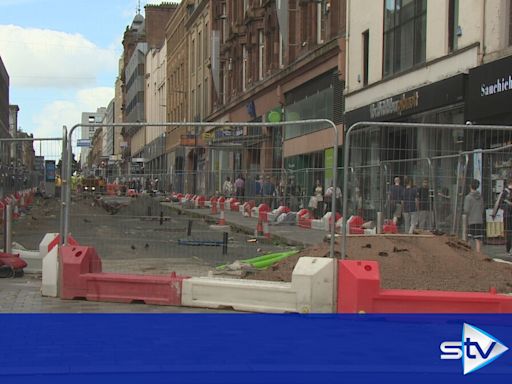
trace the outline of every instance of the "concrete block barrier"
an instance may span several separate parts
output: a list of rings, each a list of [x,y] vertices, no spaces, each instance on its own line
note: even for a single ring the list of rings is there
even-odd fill
[[[333,309],[333,272],[334,260],[326,258],[301,257],[293,272],[291,283],[248,280],[240,280],[223,278],[207,277],[191,278],[183,281],[182,303],[184,306],[214,308],[231,308],[242,311],[281,313],[291,312],[298,313],[330,313]]]

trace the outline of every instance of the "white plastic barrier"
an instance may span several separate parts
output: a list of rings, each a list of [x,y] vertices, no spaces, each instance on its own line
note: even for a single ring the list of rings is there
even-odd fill
[[[42,266],[43,273],[42,274],[42,281],[41,292],[43,296],[54,297],[58,297],[59,277],[59,266],[58,257],[59,247],[55,246],[43,259]]]
[[[310,313],[331,313],[333,309],[333,259],[327,258],[301,257],[293,271],[291,283],[244,280],[208,277],[191,278],[183,281],[182,296],[182,302],[183,306],[214,308],[220,308],[231,307],[236,310],[244,311],[282,313],[287,312]]]
[[[40,253],[43,255],[42,260],[42,284],[41,291],[43,296],[58,297],[59,277],[59,264],[58,255],[59,245],[56,241],[60,236],[56,233],[50,233],[45,235],[40,244]]]
[[[39,251],[35,250],[28,250],[18,245],[13,247],[12,252],[14,254],[19,254],[21,258],[27,262],[27,267],[23,269],[27,273],[42,273],[42,265],[43,259],[50,250],[49,246],[56,244],[54,240],[60,235],[56,233],[47,233],[43,238],[39,245]]]

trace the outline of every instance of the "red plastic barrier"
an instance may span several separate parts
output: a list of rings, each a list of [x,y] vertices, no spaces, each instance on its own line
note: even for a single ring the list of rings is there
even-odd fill
[[[27,262],[21,258],[19,254],[15,254],[7,253],[0,252],[0,266],[2,265],[6,265],[15,270],[19,270],[24,268],[27,266]]]
[[[360,261],[344,260],[339,262],[338,275],[338,295],[337,308],[339,313],[476,313],[512,313],[512,296],[501,295],[494,292],[487,293],[442,291],[381,289],[379,267],[376,261]]]
[[[242,203],[238,201],[234,201],[233,203],[232,201],[230,208],[232,212],[239,212],[239,208],[241,204]]]
[[[217,214],[217,199],[216,197],[212,197],[210,200],[211,210],[211,214]]]
[[[128,275],[108,273],[94,273],[88,274],[86,278],[87,284],[87,300],[128,303],[135,301],[143,301],[147,304],[164,305],[181,305],[181,297],[183,277],[178,277],[174,272],[169,275],[163,276],[141,275]]]
[[[398,229],[396,224],[391,220],[385,220],[384,222],[383,229],[383,233],[386,234],[396,234],[398,233]]]
[[[312,225],[312,220],[313,215],[312,214],[309,210],[305,209],[301,209],[297,214],[297,222],[298,226],[302,228],[311,229]]]
[[[174,273],[160,276],[105,273],[101,272],[101,260],[93,247],[64,246],[61,249],[62,263],[61,298],[66,299],[85,298],[92,301],[104,301],[129,303],[135,301],[142,301],[148,304],[171,305],[181,305],[182,280],[188,277],[179,276]]]
[[[270,212],[270,207],[266,204],[260,204],[256,209],[258,213],[258,215],[257,216],[263,220],[261,221],[268,221],[268,212]]]

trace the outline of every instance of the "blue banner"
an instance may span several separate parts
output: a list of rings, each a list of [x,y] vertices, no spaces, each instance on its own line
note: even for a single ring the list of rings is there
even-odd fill
[[[512,376],[512,341],[512,316],[502,315],[265,315],[243,314],[121,314],[52,314],[0,315],[1,342],[0,355],[0,383],[48,382],[55,383],[114,383],[121,382],[154,383],[343,383],[487,383],[509,380]]]

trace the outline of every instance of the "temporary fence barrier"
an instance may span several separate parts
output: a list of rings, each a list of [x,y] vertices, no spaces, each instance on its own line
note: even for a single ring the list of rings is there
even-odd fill
[[[507,179],[512,175],[512,164],[510,160],[512,136],[512,126],[497,126],[374,122],[358,122],[346,131],[343,178],[343,224],[353,215],[362,216],[365,221],[377,222],[378,213],[382,213],[385,219],[384,225],[388,231],[412,232],[416,229],[432,230],[461,236],[464,198],[467,193],[472,179],[480,180],[480,190],[484,199],[486,209],[492,208]],[[422,193],[418,208],[414,200],[407,200],[403,206],[393,195],[399,188],[393,186],[396,179],[402,189],[407,181]],[[488,224],[487,239],[491,239],[500,233],[500,225],[488,225],[496,221],[487,214]],[[346,256],[346,243],[347,227],[343,225],[343,242],[342,257]],[[396,216],[399,216],[398,226],[394,228]]]

